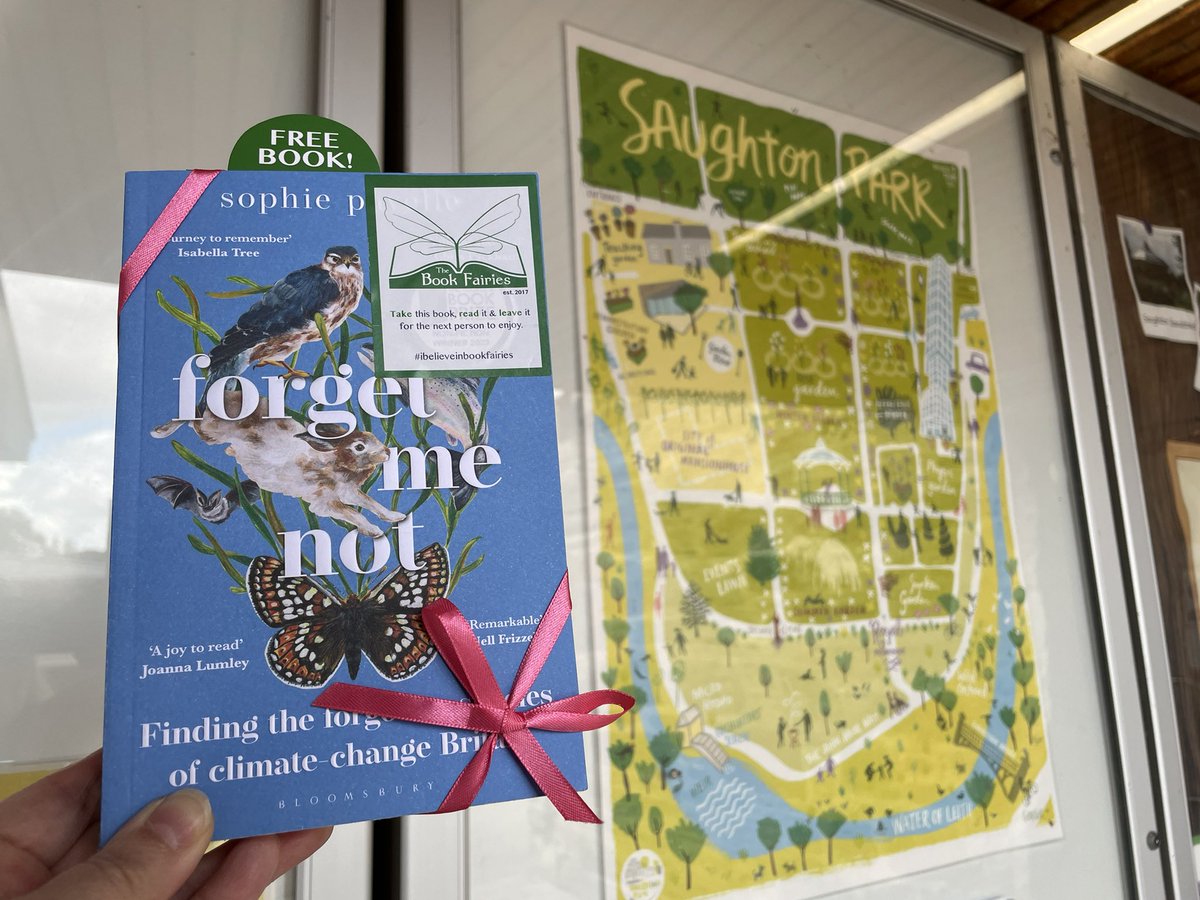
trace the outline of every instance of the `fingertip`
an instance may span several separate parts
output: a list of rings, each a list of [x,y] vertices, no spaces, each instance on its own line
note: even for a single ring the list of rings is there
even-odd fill
[[[172,850],[180,850],[197,843],[208,844],[213,828],[213,817],[210,802],[202,792],[189,788],[171,794],[154,804],[145,820],[145,827]]]
[[[208,844],[213,828],[212,810],[207,797],[199,791],[188,789],[171,794],[148,804],[120,829],[98,852],[63,871],[32,896],[49,898],[86,897],[90,900],[154,900],[170,896],[186,881],[201,859]]]

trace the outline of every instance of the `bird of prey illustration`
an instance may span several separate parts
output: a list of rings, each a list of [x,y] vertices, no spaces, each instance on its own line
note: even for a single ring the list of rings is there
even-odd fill
[[[240,504],[238,488],[231,489],[223,494],[219,489],[207,495],[185,479],[167,475],[156,475],[148,478],[147,483],[157,495],[171,504],[172,508],[186,510],[213,524],[220,524],[228,519]],[[257,502],[261,491],[253,481],[243,480],[240,487],[248,502]]]
[[[278,365],[290,375],[305,375],[292,368],[286,359],[306,343],[321,339],[315,317],[321,314],[328,334],[332,334],[359,304],[363,289],[363,273],[359,252],[352,246],[341,245],[328,248],[321,262],[294,271],[278,281],[256,302],[247,309],[209,352],[210,360],[204,393],[196,413],[202,415],[207,405],[205,399],[209,385],[221,377],[241,374],[248,366]],[[173,421],[153,430],[156,437],[166,437],[177,429],[182,422]]]

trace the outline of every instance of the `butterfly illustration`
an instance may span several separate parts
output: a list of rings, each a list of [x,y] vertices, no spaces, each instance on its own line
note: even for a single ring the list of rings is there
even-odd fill
[[[352,594],[341,600],[309,577],[283,577],[283,563],[273,556],[255,556],[247,570],[246,589],[257,615],[268,625],[279,629],[265,648],[266,659],[273,673],[287,684],[309,688],[323,686],[346,659],[350,679],[357,679],[363,653],[384,678],[397,682],[419,673],[437,654],[422,623],[419,610],[445,593],[448,581],[448,561],[444,546],[433,543],[416,554],[417,571],[398,568],[360,597]]]

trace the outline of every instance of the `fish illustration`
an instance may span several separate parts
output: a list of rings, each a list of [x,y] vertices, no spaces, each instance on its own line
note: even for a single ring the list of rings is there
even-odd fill
[[[465,448],[472,443],[486,444],[488,435],[487,421],[480,422],[482,408],[478,395],[480,378],[424,378],[425,408],[433,415],[427,420],[446,434],[449,446],[464,448],[460,450],[450,449],[453,464],[454,480],[451,495],[455,508],[461,510],[476,492],[476,488],[462,479],[459,463]],[[373,343],[363,343],[357,352],[359,358],[368,369],[374,370]],[[411,408],[408,379],[398,379],[401,401]],[[471,440],[470,422],[464,409],[464,402],[480,431],[477,443]],[[483,472],[487,467],[482,465],[477,471]]]
[[[444,431],[450,445],[464,448],[473,443],[486,443],[488,435],[487,422],[478,425],[482,410],[478,394],[481,378],[450,377],[446,378],[424,378],[425,409],[433,414],[428,422]],[[373,343],[365,343],[358,350],[359,359],[371,370],[375,368]],[[400,397],[403,403],[411,408],[408,379],[398,379],[400,387]],[[472,440],[471,425],[464,407],[464,402],[480,430],[477,441]]]

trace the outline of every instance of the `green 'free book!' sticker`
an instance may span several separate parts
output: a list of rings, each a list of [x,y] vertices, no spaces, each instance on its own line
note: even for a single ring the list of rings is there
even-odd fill
[[[520,175],[375,175],[364,178],[369,228],[370,256],[376,289],[371,299],[375,307],[376,371],[379,376],[538,375],[550,373],[536,176]]]
[[[262,121],[246,130],[238,140],[231,151],[228,168],[232,170],[262,170],[360,172],[379,172],[379,165],[375,155],[365,140],[348,126],[328,118],[307,114],[288,114]]]

